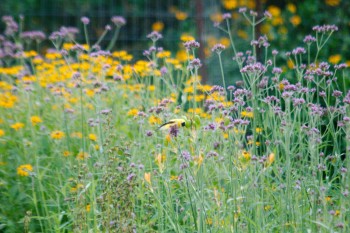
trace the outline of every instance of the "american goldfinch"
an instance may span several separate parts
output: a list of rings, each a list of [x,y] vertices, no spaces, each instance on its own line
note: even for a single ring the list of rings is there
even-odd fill
[[[167,130],[171,127],[173,126],[177,126],[178,128],[183,127],[187,126],[186,125],[186,120],[184,119],[173,119],[169,120],[169,121],[165,123],[158,127],[160,128],[157,129],[163,130]]]

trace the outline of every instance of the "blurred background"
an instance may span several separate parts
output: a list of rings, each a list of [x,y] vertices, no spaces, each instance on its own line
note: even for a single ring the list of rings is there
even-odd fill
[[[297,46],[304,46],[303,39],[307,34],[313,34],[312,27],[316,25],[329,24],[336,24],[340,29],[331,39],[322,56],[327,58],[330,63],[350,62],[349,48],[350,44],[350,0],[344,0],[244,0],[108,0],[23,0],[19,1],[7,0],[1,0],[0,15],[12,15],[18,22],[23,15],[23,31],[41,30],[48,36],[62,26],[68,26],[77,27],[81,33],[77,36],[77,41],[81,43],[85,42],[81,17],[85,16],[89,18],[88,33],[92,42],[98,40],[107,24],[112,25],[111,16],[124,16],[128,23],[122,28],[114,50],[126,50],[134,55],[134,59],[144,59],[141,52],[148,48],[151,43],[145,36],[154,30],[160,32],[164,36],[159,45],[170,51],[179,59],[183,59],[184,53],[181,39],[187,36],[192,36],[201,43],[201,48],[198,53],[204,64],[201,71],[205,80],[213,84],[220,80],[217,76],[217,70],[210,67],[218,67],[217,57],[210,53],[214,44],[219,43],[229,46],[229,41],[227,35],[213,26],[215,22],[222,22],[221,13],[232,13],[232,29],[238,51],[244,51],[248,48],[251,37],[251,30],[242,15],[237,12],[240,7],[245,7],[256,10],[261,16],[266,9],[272,14],[273,18],[260,25],[257,29],[258,34],[265,35],[269,38],[270,50],[290,51]],[[235,73],[236,68],[232,62],[233,51],[227,49],[222,54],[230,59],[225,59],[225,69],[228,74]],[[47,38],[40,48],[42,53],[52,45]],[[111,39],[113,33],[108,33],[102,45],[107,45]],[[287,60],[282,57],[280,64],[288,66]],[[5,24],[1,21],[0,26],[1,33],[5,28]]]

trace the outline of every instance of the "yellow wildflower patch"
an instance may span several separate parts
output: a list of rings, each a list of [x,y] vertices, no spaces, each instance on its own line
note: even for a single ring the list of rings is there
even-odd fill
[[[17,169],[17,174],[20,176],[29,176],[29,175],[33,170],[33,169],[32,165],[28,164],[23,164],[25,165],[20,165]]]
[[[42,122],[42,119],[38,116],[32,116],[31,118],[31,122],[33,126],[34,126]]]
[[[17,131],[25,126],[24,125],[24,124],[20,122],[18,122],[13,124],[10,126],[10,127],[15,130]]]
[[[51,136],[52,139],[58,140],[62,139],[65,135],[65,133],[61,131],[57,130],[55,131],[53,131],[50,136]]]

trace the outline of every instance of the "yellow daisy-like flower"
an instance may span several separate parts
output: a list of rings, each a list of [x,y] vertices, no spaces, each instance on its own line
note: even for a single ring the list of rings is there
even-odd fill
[[[290,3],[289,2],[286,6],[287,10],[292,13],[294,13],[292,14],[296,13],[297,8],[296,7],[294,4]]]
[[[299,25],[301,22],[301,17],[297,15],[295,15],[291,17],[290,20],[290,21],[294,27]]]
[[[83,151],[79,152],[76,158],[79,160],[82,160],[88,158],[90,155],[86,152],[81,152]]]
[[[184,42],[195,40],[196,39],[192,36],[188,34],[182,34],[180,38],[181,41]]]
[[[71,153],[70,151],[64,151],[63,154],[64,157],[68,157]]]
[[[281,15],[281,9],[279,7],[272,5],[267,8],[268,12],[270,12],[273,17],[277,17]]]
[[[96,135],[91,133],[91,134],[88,135],[88,138],[92,141],[97,141],[97,136]]]
[[[33,167],[29,164],[23,164],[25,165],[20,165],[17,169],[17,174],[20,176],[29,176],[30,172],[34,171],[33,170]]]
[[[155,116],[154,117],[153,115],[149,117],[149,123],[152,125],[156,125],[157,124],[158,125],[162,123],[162,121],[159,117]]]
[[[17,131],[25,126],[23,125],[25,124],[18,122],[17,123],[10,125],[12,126],[9,126]]]
[[[159,32],[163,30],[164,28],[164,23],[160,21],[158,21],[152,24],[152,29],[153,31],[157,31]]]
[[[186,20],[188,16],[188,14],[184,12],[180,11],[176,11],[175,16],[176,19],[180,21]]]
[[[82,138],[82,133],[80,132],[73,132],[73,134],[72,132],[70,136],[74,138]]]
[[[242,117],[253,118],[253,112],[242,111],[241,114]]]
[[[343,57],[339,54],[334,54],[336,55],[331,55],[328,60],[331,64],[336,64],[340,62],[342,58]]]
[[[242,157],[246,160],[250,160],[251,156],[251,154],[249,152],[245,151],[242,152]]]
[[[335,7],[333,6],[338,6],[340,4],[341,0],[325,0],[325,3],[330,6]]]
[[[62,139],[65,135],[65,133],[61,131],[57,130],[55,131],[53,131],[50,136],[51,136],[52,139],[56,139],[57,140]]]
[[[129,116],[136,116],[138,114],[139,110],[135,108],[133,108],[129,110],[127,114]]]
[[[5,135],[5,131],[1,129],[0,130],[0,137],[4,136]]]
[[[38,116],[32,116],[31,118],[31,122],[33,126],[37,125],[37,124],[42,122],[42,119]]]

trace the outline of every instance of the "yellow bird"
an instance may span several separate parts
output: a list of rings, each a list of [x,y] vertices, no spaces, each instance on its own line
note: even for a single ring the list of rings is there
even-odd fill
[[[157,129],[162,130],[166,130],[171,129],[169,128],[175,125],[179,128],[181,127],[185,127],[186,126],[186,122],[185,119],[173,119],[169,120],[169,121],[165,123],[158,127],[160,128]]]

